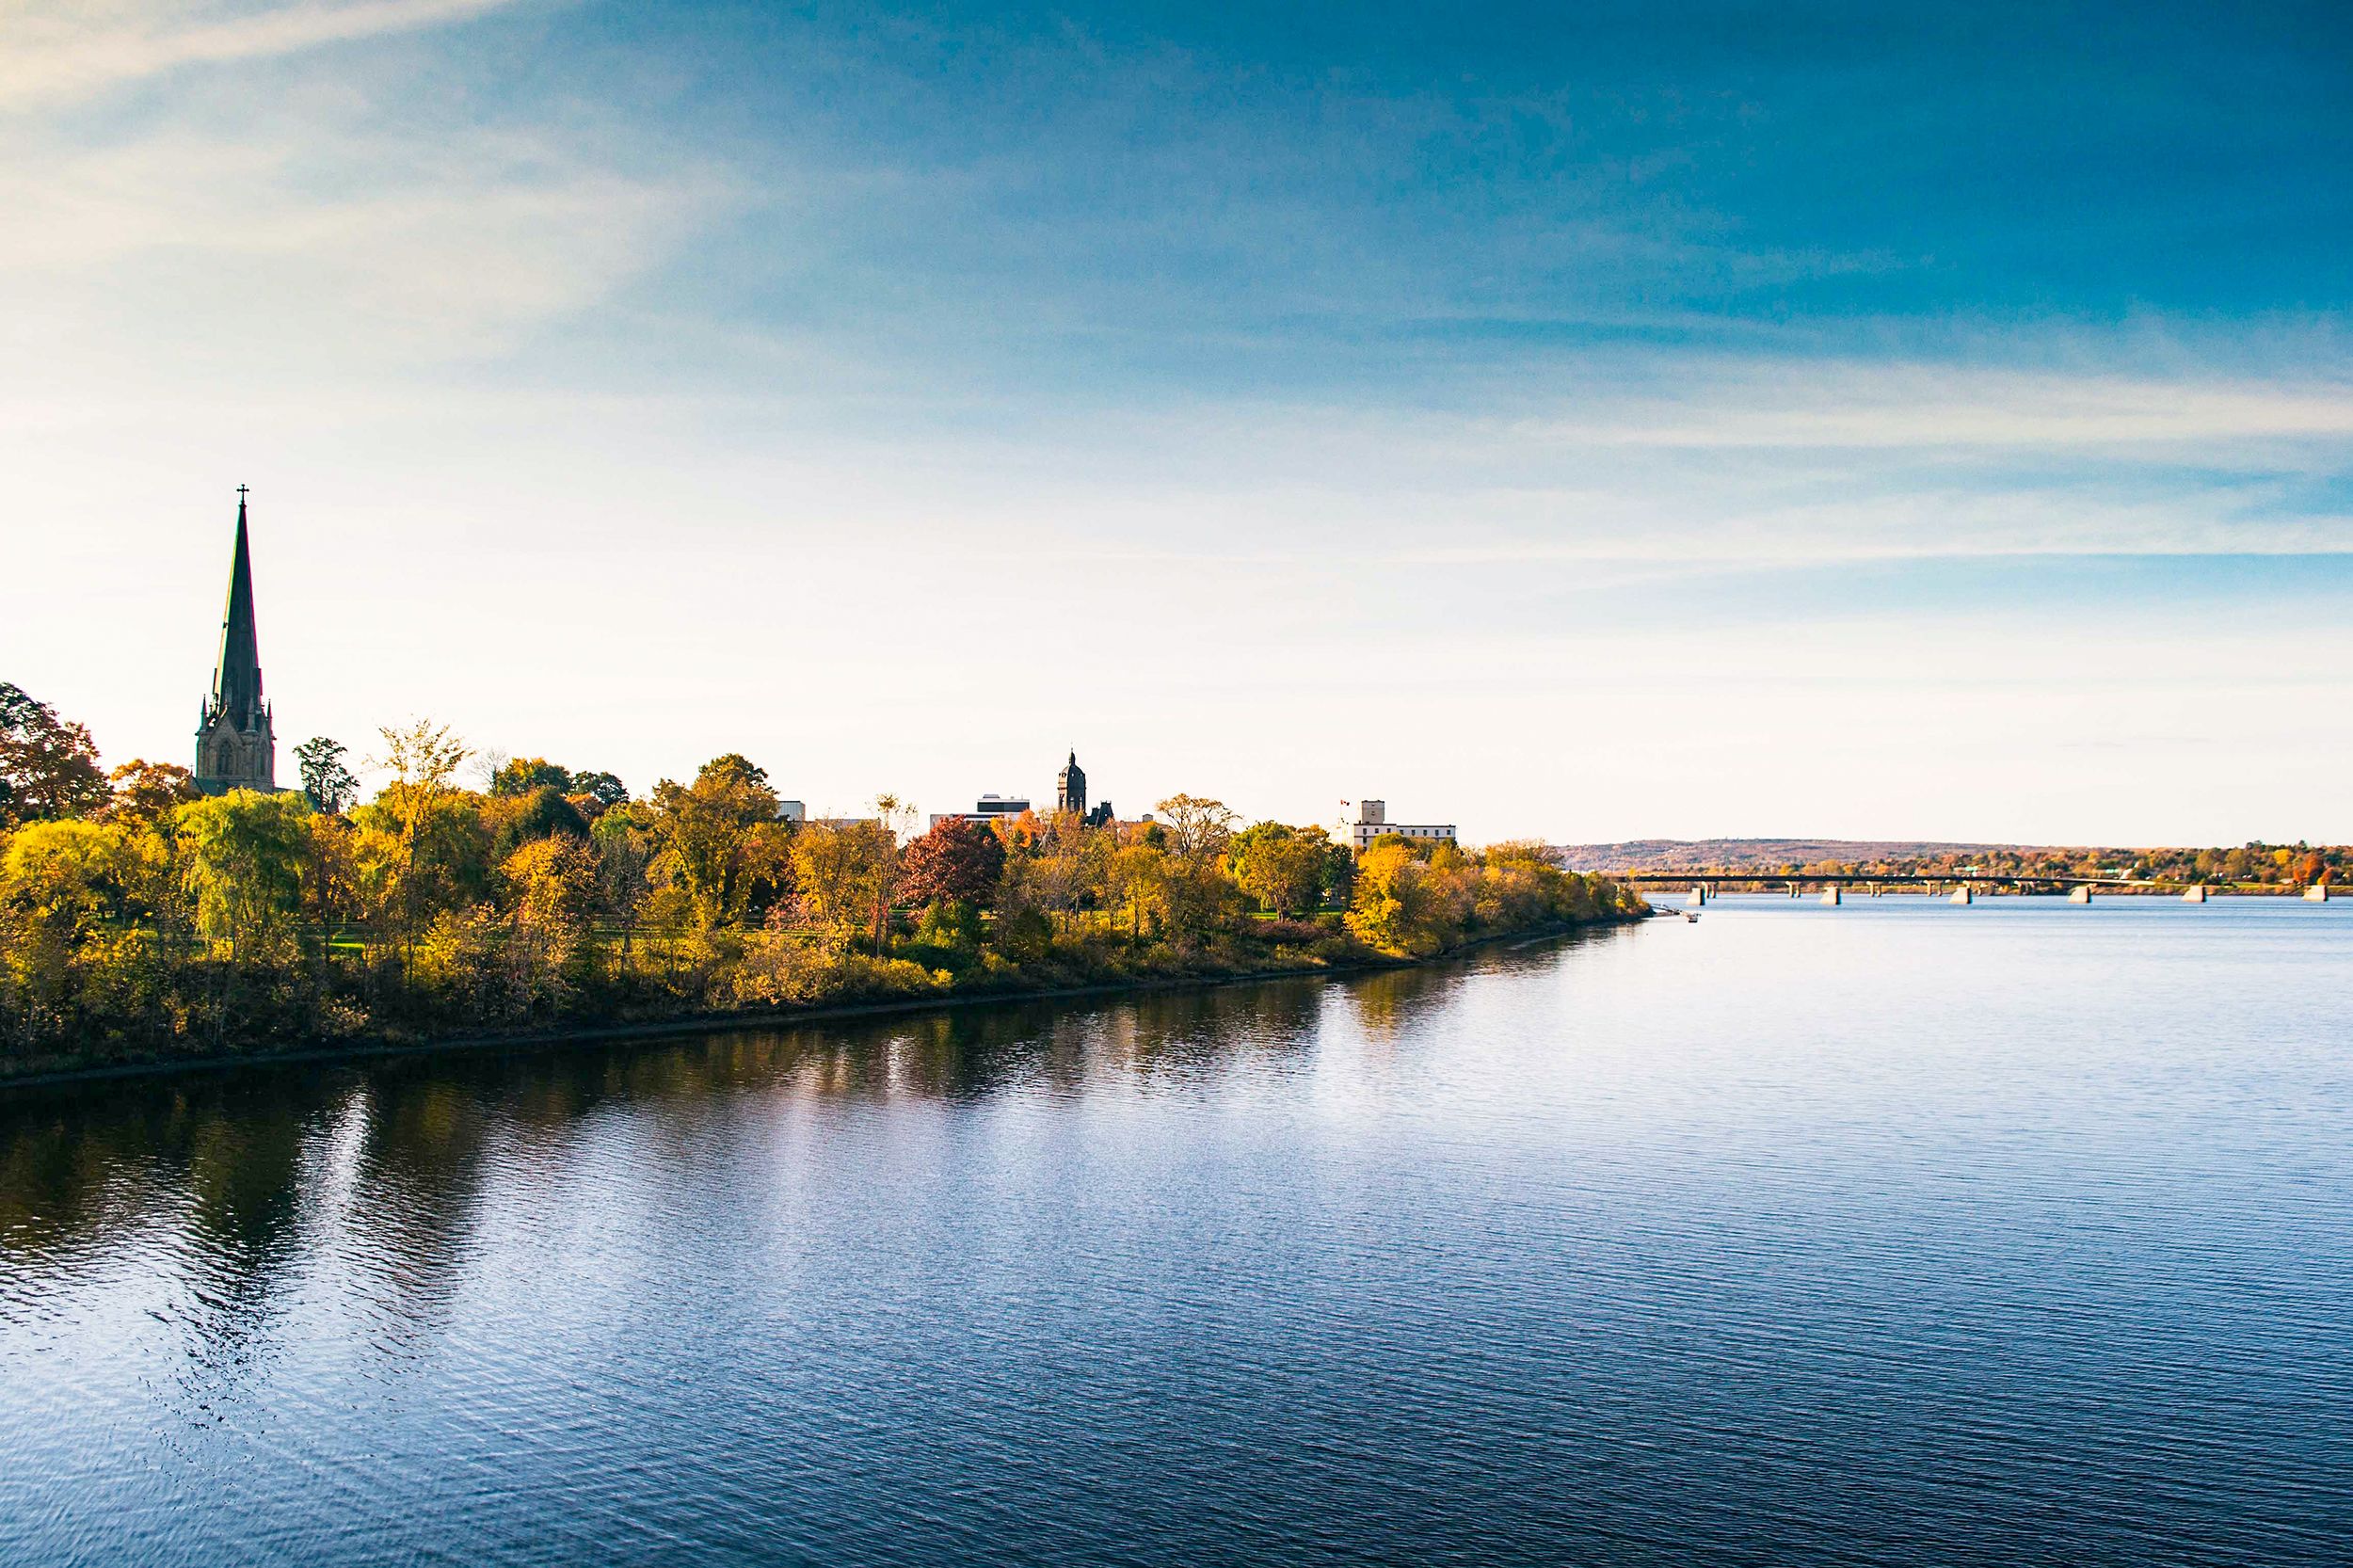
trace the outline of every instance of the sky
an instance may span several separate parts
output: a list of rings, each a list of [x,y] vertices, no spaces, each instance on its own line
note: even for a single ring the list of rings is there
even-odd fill
[[[107,760],[187,760],[216,637],[238,484],[250,485],[262,656],[281,752],[322,733],[369,755],[378,727],[428,715],[486,749],[616,772],[636,791],[737,750],[816,811],[849,813],[885,789],[941,811],[987,791],[1046,798],[1068,750],[1124,815],[1180,791],[1223,797],[1247,816],[1325,823],[1360,796],[1481,840],[1774,835],[2153,844],[2353,840],[2353,8],[2313,5],[1808,4],[783,7],[551,0],[0,1],[0,675],[91,728]]]

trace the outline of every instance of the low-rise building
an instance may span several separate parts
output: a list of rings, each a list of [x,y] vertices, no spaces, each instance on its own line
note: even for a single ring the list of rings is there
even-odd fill
[[[1344,804],[1343,819],[1336,834],[1353,853],[1361,854],[1377,838],[1395,834],[1410,840],[1430,840],[1455,842],[1457,835],[1454,824],[1418,824],[1392,823],[1386,819],[1385,801],[1369,799]]]
[[[1008,797],[990,792],[982,794],[971,810],[928,814],[926,827],[934,827],[943,821],[954,818],[970,818],[986,822],[1000,817],[1016,818],[1032,809],[1031,801],[1024,797]]]

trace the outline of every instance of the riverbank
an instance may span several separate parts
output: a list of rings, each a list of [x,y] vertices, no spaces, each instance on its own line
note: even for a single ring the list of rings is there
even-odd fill
[[[580,1022],[412,1036],[389,1031],[372,1037],[313,1040],[290,1046],[184,1055],[161,1052],[118,1061],[56,1061],[24,1066],[0,1061],[0,1096],[20,1089],[229,1070],[241,1067],[491,1050],[532,1049],[660,1039],[715,1032],[748,1031],[841,1020],[919,1015],[980,1006],[1140,995],[1301,978],[1331,978],[1440,966],[1500,945],[1563,939],[1586,932],[1641,922],[1646,913],[1600,920],[1547,922],[1542,926],[1490,933],[1422,957],[1402,957],[1369,952],[1321,963],[1217,967],[1182,974],[1141,975],[1095,983],[951,989],[932,994],[818,1003],[745,1006],[603,1022]]]

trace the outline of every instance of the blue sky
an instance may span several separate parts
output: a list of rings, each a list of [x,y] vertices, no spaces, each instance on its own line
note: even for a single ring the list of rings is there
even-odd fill
[[[1801,6],[1442,7],[798,8],[437,0],[178,5],[105,0],[0,15],[0,468],[9,475],[0,672],[92,724],[110,758],[182,756],[206,674],[233,485],[254,485],[264,665],[289,742],[434,713],[484,745],[616,769],[638,788],[732,747],[820,808],[894,789],[936,810],[984,790],[1043,792],[1070,745],[1124,809],[1181,788],[1305,821],[1361,793],[1481,838],[1819,833],[2157,842],[2353,837],[2353,398],[2345,260],[2353,221],[2353,17],[2341,7]]]

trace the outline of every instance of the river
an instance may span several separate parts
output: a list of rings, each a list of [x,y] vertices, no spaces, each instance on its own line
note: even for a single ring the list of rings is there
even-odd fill
[[[1418,970],[589,1048],[273,1066],[0,1096],[0,1563],[47,1564],[1491,1563],[2345,1563],[2353,1534],[2353,904],[1853,900],[1842,907],[1735,897],[1705,913]]]

